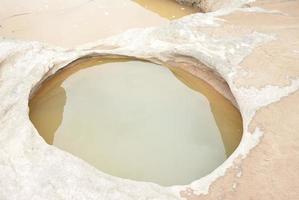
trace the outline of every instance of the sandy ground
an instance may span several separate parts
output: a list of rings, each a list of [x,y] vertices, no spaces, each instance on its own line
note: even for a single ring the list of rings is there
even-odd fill
[[[30,0],[23,3],[16,0],[2,0],[0,8],[0,35],[9,38],[16,38],[29,41],[33,40],[63,47],[74,47],[81,44],[98,40],[112,35],[121,33],[129,29],[136,28],[141,28],[164,25],[168,23],[169,19],[175,19],[198,11],[197,10],[186,6],[178,5],[174,2],[170,0],[164,0],[160,2],[155,0],[151,4],[149,0],[138,0],[134,1],[128,0],[99,0],[95,1],[91,0],[45,0],[41,1],[37,0]]]

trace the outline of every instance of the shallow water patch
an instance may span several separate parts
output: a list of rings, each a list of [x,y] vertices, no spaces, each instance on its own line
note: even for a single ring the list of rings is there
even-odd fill
[[[52,144],[81,158],[105,173],[134,180],[154,182],[165,186],[183,184],[187,184],[207,174],[220,165],[234,150],[240,142],[242,131],[242,124],[241,117],[237,109],[227,100],[206,83],[185,71],[175,68],[171,69],[151,63],[137,60],[92,58],[78,61],[45,81],[30,101],[30,118],[41,135],[47,143]]]
[[[172,0],[132,0],[147,9],[155,13],[159,14],[161,17],[169,19],[177,19],[194,13],[199,12],[199,10],[193,7],[179,4],[176,1]]]

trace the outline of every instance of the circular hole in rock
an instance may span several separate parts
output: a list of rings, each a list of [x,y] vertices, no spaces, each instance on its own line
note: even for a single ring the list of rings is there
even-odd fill
[[[116,58],[112,59],[104,58],[87,58],[78,60],[46,80],[36,92],[29,103],[31,120],[45,141],[82,159],[104,172],[114,176],[140,181],[147,181],[157,183],[164,186],[188,184],[206,175],[219,166],[235,149],[239,144],[242,134],[242,120],[239,112],[232,104],[209,85],[200,79],[183,70],[172,69],[145,61]]]

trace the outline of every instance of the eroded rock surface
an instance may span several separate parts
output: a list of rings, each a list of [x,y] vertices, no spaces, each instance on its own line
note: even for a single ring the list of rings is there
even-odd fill
[[[130,30],[122,34],[68,50],[43,44],[38,42],[27,42],[2,38],[0,42],[0,193],[0,199],[147,199],[186,199],[190,200],[209,199],[297,199],[299,195],[299,176],[298,172],[299,160],[298,115],[299,61],[299,1],[275,1],[257,1],[249,7],[235,10],[222,8],[218,11],[205,14],[200,13],[182,18],[160,27]],[[110,176],[102,173],[81,160],[44,142],[31,123],[28,116],[28,101],[31,91],[44,79],[81,56],[122,55],[146,59],[156,63],[166,63],[181,67],[206,80],[229,99],[233,99],[227,86],[229,86],[242,115],[244,132],[241,144],[228,160],[206,177],[185,186],[162,187],[152,183],[142,183]]]

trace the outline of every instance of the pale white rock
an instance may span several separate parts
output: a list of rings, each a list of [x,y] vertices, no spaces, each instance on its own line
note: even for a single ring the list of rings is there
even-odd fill
[[[197,194],[207,193],[210,186],[217,178],[224,176],[227,169],[232,166],[237,158],[245,158],[252,149],[258,144],[263,133],[258,127],[253,133],[248,131],[248,126],[255,112],[259,109],[281,99],[299,88],[298,80],[293,80],[290,85],[284,87],[270,86],[261,89],[253,88],[238,88],[234,82],[239,63],[256,47],[274,39],[273,36],[255,32],[244,36],[236,37],[212,37],[200,31],[200,27],[209,27],[218,26],[221,21],[217,18],[222,12],[204,14],[200,13],[174,21],[163,27],[130,30],[122,34],[76,48],[68,50],[49,46],[36,42],[25,42],[1,38],[0,43],[0,163],[0,200],[54,199],[93,200],[103,199],[108,200],[126,200],[145,199],[149,200],[180,199],[180,191],[190,188]],[[187,62],[191,59],[204,64],[210,70],[227,82],[239,106],[243,119],[243,138],[237,150],[220,166],[208,175],[186,186],[163,187],[156,184],[127,180],[104,174],[80,159],[45,143],[29,120],[28,111],[28,101],[31,91],[46,78],[76,59],[86,56],[95,56],[97,55],[123,55],[146,59],[158,63],[163,63],[181,57]]]

